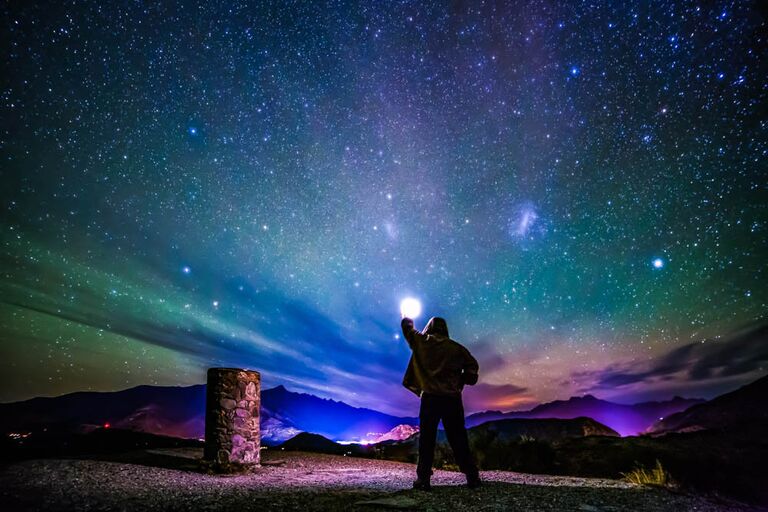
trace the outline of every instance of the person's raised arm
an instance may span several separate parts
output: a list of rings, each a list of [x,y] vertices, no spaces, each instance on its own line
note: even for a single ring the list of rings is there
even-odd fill
[[[477,383],[478,379],[479,365],[477,361],[465,347],[464,350],[464,361],[462,367],[462,380],[464,384],[473,385]]]
[[[411,348],[414,349],[417,344],[421,343],[425,340],[425,336],[415,329],[413,320],[407,317],[404,317],[401,322],[401,326],[404,338],[405,338]]]

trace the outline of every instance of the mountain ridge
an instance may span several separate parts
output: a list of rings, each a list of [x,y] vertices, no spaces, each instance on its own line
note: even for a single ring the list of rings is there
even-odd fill
[[[569,419],[542,418],[540,419],[516,418],[491,421],[466,429],[470,444],[483,456],[485,451],[495,451],[508,444],[530,441],[543,442],[555,442],[567,439],[594,436],[619,437],[618,433],[594,420],[586,417]],[[317,433],[302,432],[276,447],[281,450],[302,451],[336,454],[346,454],[369,457],[374,456],[393,460],[410,461],[415,458],[418,446],[419,432],[417,430],[410,435],[399,439],[384,439],[372,444],[340,444]],[[440,429],[437,436],[438,450],[443,451],[448,449],[447,435]]]
[[[31,430],[48,426],[55,426],[62,429],[76,429],[83,425],[111,425],[119,428],[184,438],[203,438],[204,434],[206,384],[188,386],[160,386],[142,385],[114,392],[80,391],[54,397],[37,397],[22,401],[0,404],[0,429],[7,431],[23,429]],[[291,391],[281,385],[261,391],[261,417],[262,439],[267,445],[281,442],[303,431],[316,432],[337,440],[351,440],[362,439],[370,433],[384,433],[401,424],[417,424],[417,418],[391,416],[372,409],[353,407],[343,402]]]
[[[37,428],[43,425],[55,425],[61,428],[73,428],[81,424],[98,425],[109,423],[115,427],[183,438],[202,438],[204,433],[205,383],[189,386],[162,386],[142,385],[118,391],[79,391],[55,397],[37,397],[22,401],[0,404],[0,427],[6,431]],[[262,391],[262,437],[266,445],[278,444],[302,432],[318,433],[337,441],[356,442],[371,441],[401,425],[418,425],[418,418],[393,416],[373,409],[352,406],[344,402],[289,390],[282,384]],[[491,420],[514,418],[547,418],[568,419],[587,416],[624,435],[642,433],[661,417],[703,401],[696,399],[682,399],[678,397],[662,402],[643,402],[633,405],[617,404],[587,395],[540,404],[527,411],[487,411],[467,416],[467,426],[472,427]]]
[[[738,428],[746,424],[754,425],[756,423],[768,424],[768,375],[730,392],[723,394],[707,402],[695,405],[683,411],[678,412],[658,421],[648,429],[648,433],[656,435],[674,432],[684,432],[700,430],[731,428]]]
[[[640,402],[635,404],[622,404],[600,399],[590,394],[580,396],[575,396],[565,400],[557,400],[537,405],[529,410],[504,412],[498,411],[488,411],[472,414],[467,417],[467,426],[473,426],[478,425],[486,421],[515,418],[548,418],[569,419],[585,416],[593,419],[613,429],[623,436],[640,434],[644,432],[660,418],[698,404],[705,403],[705,400],[696,398],[689,399],[676,396],[669,400]]]

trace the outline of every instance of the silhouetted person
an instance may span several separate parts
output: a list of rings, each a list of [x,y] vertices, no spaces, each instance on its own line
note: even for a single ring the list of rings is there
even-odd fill
[[[438,425],[441,420],[448,440],[460,469],[466,475],[468,487],[473,488],[480,486],[479,473],[469,449],[461,394],[465,384],[474,385],[478,379],[478,363],[466,348],[449,337],[446,321],[439,317],[431,318],[422,332],[415,330],[412,319],[404,317],[400,325],[412,352],[402,384],[421,398],[419,417],[420,431],[418,454],[417,479],[412,486],[416,489],[429,490]]]

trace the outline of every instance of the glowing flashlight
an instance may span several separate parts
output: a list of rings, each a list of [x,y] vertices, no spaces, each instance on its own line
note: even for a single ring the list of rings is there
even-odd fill
[[[403,317],[407,317],[413,319],[417,318],[421,314],[422,308],[420,301],[414,298],[409,297],[402,300],[400,306],[401,314]]]

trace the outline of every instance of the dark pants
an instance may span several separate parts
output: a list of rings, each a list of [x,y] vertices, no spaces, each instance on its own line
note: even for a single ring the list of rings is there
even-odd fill
[[[419,450],[418,456],[417,475],[421,480],[429,480],[432,470],[438,425],[441,419],[448,440],[460,469],[469,478],[477,478],[478,471],[470,452],[464,420],[464,413],[461,395],[453,396],[431,395],[422,393],[419,417],[420,423]]]

